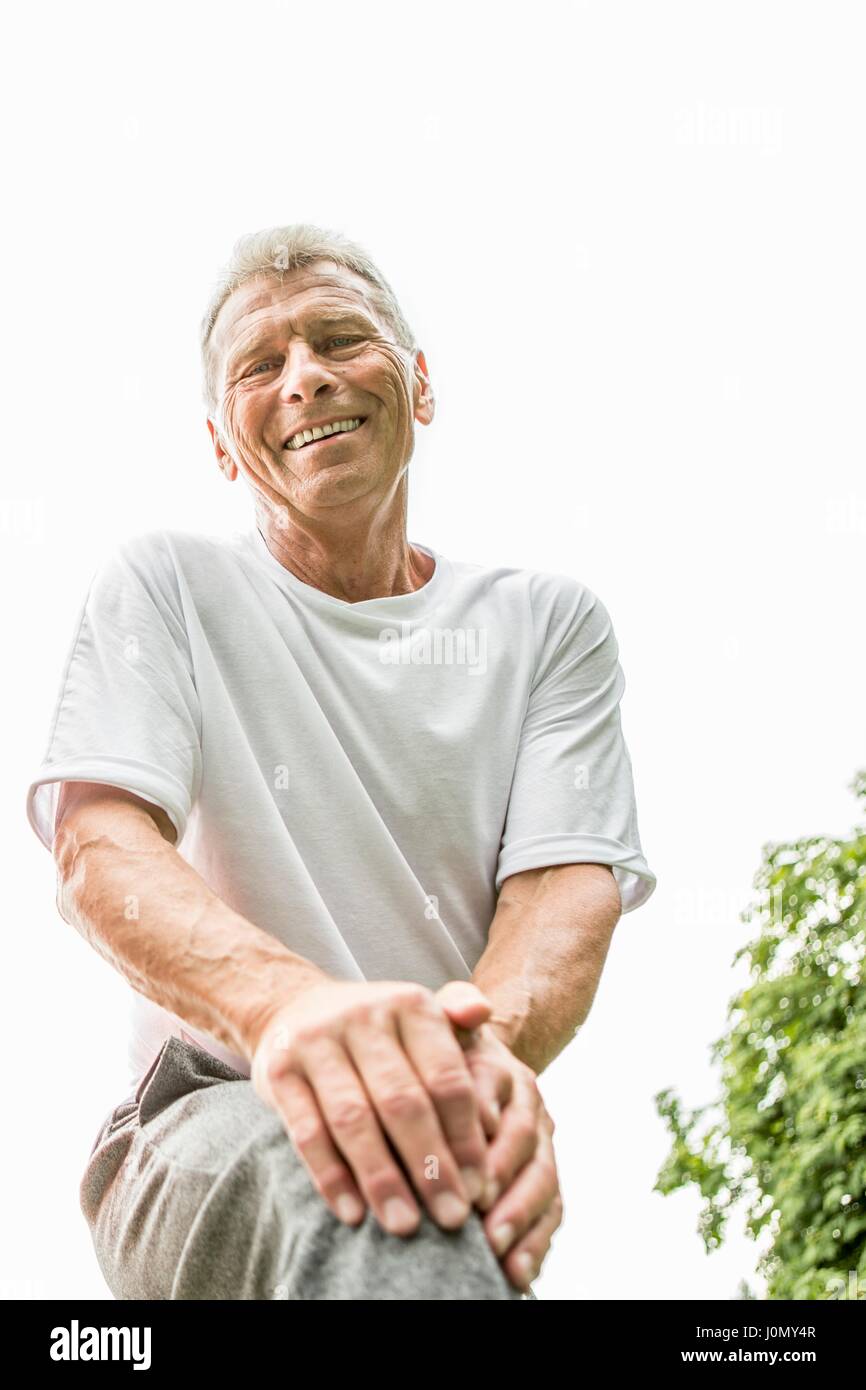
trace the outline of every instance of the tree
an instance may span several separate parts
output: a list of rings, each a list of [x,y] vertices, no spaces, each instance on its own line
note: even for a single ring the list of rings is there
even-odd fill
[[[666,1122],[674,1142],[653,1189],[665,1194],[695,1183],[705,1200],[698,1226],[707,1252],[723,1243],[727,1218],[738,1203],[746,1203],[746,1228],[755,1239],[765,1229],[773,1242],[759,1263],[770,1299],[866,1298],[866,991],[863,978],[866,949],[866,825],[860,825],[843,842],[821,836],[786,844],[765,843],[753,887],[758,895],[739,919],[758,930],[755,938],[736,952],[734,963],[747,956],[751,981],[729,1004],[727,1032],[712,1045],[711,1056],[721,1069],[721,1094],[716,1102],[686,1112],[670,1087],[655,1096],[657,1111]],[[866,773],[863,769],[849,786],[861,803],[866,799]]]

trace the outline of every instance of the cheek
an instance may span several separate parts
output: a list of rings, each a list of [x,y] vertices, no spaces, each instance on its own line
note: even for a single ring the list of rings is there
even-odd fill
[[[225,419],[236,447],[240,454],[248,463],[257,459],[261,445],[261,433],[257,416],[261,413],[241,391],[233,391],[226,398],[224,409]]]
[[[236,438],[238,429],[244,419],[239,407],[239,400],[237,391],[230,391],[224,399],[223,408],[224,417],[233,434]]]
[[[405,374],[405,365],[401,356],[387,345],[377,345],[370,352],[371,361],[370,370],[370,390],[387,402],[398,419],[411,419],[414,414],[414,408]]]
[[[225,411],[227,420],[231,425],[235,438],[259,438],[265,413],[261,402],[241,390],[234,390],[227,399]]]

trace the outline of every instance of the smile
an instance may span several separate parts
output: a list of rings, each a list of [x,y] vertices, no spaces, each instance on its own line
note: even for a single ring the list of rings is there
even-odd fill
[[[298,432],[286,441],[284,448],[293,450],[297,450],[343,434],[354,432],[361,427],[367,417],[356,417],[351,419],[338,420]]]

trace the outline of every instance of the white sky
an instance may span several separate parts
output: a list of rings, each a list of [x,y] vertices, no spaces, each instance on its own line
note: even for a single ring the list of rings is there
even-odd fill
[[[47,5],[14,14],[1,83],[6,149],[3,544],[6,652],[3,831],[8,938],[2,1009],[7,1054],[4,1234],[0,1297],[108,1297],[77,1202],[77,1184],[102,1115],[125,1094],[126,985],[55,912],[53,864],[24,819],[25,790],[41,759],[73,626],[96,559],[123,537],[157,526],[226,533],[253,521],[247,492],[218,473],[199,401],[196,331],[213,275],[242,231],[302,220],[340,229],[366,245],[393,285],[424,349],[439,404],[432,428],[420,429],[410,476],[410,537],[457,559],[549,569],[583,579],[611,610],[627,684],[621,716],[633,763],[643,849],[660,882],[652,900],[619,923],[594,1008],[583,1033],[543,1076],[567,1214],[535,1289],[540,1299],[731,1298],[756,1261],[745,1237],[707,1258],[696,1231],[699,1197],[650,1191],[669,1144],[651,1097],[670,1084],[693,1106],[717,1094],[708,1054],[741,976],[730,969],[763,842],[819,832],[846,834],[857,815],[848,783],[866,759],[863,716],[864,374],[863,13],[856,4],[729,3],[465,5],[209,3]]]

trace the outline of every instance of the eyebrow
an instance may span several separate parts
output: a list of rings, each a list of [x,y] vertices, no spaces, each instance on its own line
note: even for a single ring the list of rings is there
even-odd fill
[[[314,327],[333,327],[355,323],[371,329],[374,325],[362,309],[333,313],[319,314],[311,317],[307,322]],[[226,360],[227,368],[235,366],[244,361],[251,355],[264,349],[269,339],[273,336],[274,330],[270,329],[260,336],[251,338],[235,349],[230,350]]]

